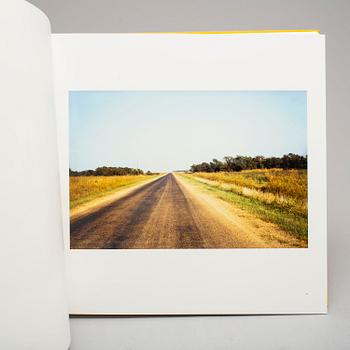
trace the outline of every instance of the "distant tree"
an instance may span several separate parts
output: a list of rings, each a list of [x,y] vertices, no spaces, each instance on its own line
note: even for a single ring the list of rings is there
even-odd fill
[[[224,167],[223,168],[223,163],[220,161],[216,159],[213,159],[211,163],[210,161],[210,167],[212,172],[218,172],[223,171]]]
[[[214,172],[223,171],[232,172],[244,170],[249,169],[277,168],[290,169],[307,169],[307,156],[298,155],[296,154],[290,153],[282,156],[281,158],[277,157],[273,157],[255,156],[256,157],[242,156],[238,155],[234,157],[232,156],[225,156],[222,162],[214,158],[210,163],[203,162],[198,164],[193,164],[190,168],[190,172]]]
[[[254,167],[252,168],[260,169],[265,168],[265,163],[266,159],[262,156],[256,156],[252,159],[253,161]]]
[[[224,159],[224,167],[226,170],[227,171],[236,171],[236,169],[235,158],[231,156],[225,156]]]
[[[72,169],[69,169],[69,175],[72,176],[113,176],[138,175],[142,175],[143,173],[142,169],[137,169],[125,167],[110,167],[102,166],[104,167],[99,167],[94,170],[73,171]]]

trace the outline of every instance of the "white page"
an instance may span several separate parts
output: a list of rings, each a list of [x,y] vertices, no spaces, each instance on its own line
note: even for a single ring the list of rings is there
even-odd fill
[[[68,276],[70,314],[269,314],[294,313],[326,313],[326,157],[325,120],[325,69],[324,36],[317,33],[275,33],[268,34],[201,35],[177,34],[58,34],[53,37],[55,77],[62,186],[64,230]],[[238,91],[273,90],[298,90],[307,91],[307,124],[309,228],[308,248],[270,249],[69,249],[69,155],[68,148],[69,110],[68,95],[71,90],[117,91],[218,90]]]
[[[2,241],[0,259],[1,271],[0,294],[0,347],[4,349],[67,349],[69,345],[69,325],[66,294],[64,283],[64,268],[57,148],[56,131],[54,113],[53,80],[50,25],[46,15],[25,1],[1,1],[0,10],[0,87],[1,102],[0,153],[1,163],[0,180],[2,185],[0,209]]]

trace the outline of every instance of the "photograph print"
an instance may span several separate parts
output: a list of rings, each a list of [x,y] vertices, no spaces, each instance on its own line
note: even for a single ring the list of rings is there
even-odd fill
[[[285,91],[69,91],[69,141],[70,249],[194,249],[255,248],[308,248],[307,91]]]

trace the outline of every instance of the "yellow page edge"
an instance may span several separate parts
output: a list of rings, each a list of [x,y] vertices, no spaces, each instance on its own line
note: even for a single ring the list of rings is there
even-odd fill
[[[257,34],[262,33],[260,34],[271,33],[315,33],[320,34],[320,30],[315,29],[295,30],[291,30],[285,29],[287,30],[252,30],[230,31],[195,31],[173,32],[143,32],[138,34]]]

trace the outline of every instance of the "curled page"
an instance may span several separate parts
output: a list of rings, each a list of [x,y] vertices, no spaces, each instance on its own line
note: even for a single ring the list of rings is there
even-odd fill
[[[67,349],[69,345],[69,325],[64,283],[64,268],[58,169],[54,111],[50,24],[46,16],[33,6],[24,1],[2,1],[0,8],[0,93],[1,97],[0,114],[0,147],[1,169],[0,173],[1,193],[0,211],[1,251],[0,258],[1,282],[0,293],[1,297],[0,308],[1,349]]]

